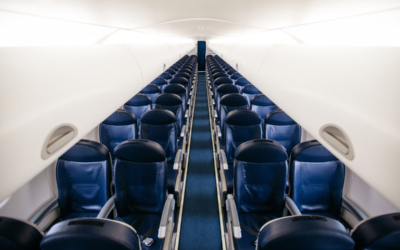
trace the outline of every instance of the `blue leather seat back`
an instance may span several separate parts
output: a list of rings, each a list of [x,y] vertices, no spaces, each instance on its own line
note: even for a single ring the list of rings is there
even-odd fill
[[[223,85],[219,85],[216,91],[215,99],[214,99],[217,106],[217,110],[221,109],[220,108],[220,100],[224,95],[234,93],[239,93],[238,89],[232,84],[221,84]]]
[[[301,139],[301,127],[292,119],[284,112],[280,109],[269,112],[266,116],[264,122],[264,135],[265,139],[270,139],[276,141],[282,144],[286,149],[289,156],[292,151],[293,147],[300,143]]]
[[[177,150],[177,141],[178,137],[177,124],[176,118],[173,112],[163,109],[155,109],[145,113],[142,117],[142,123],[140,137],[142,139],[150,140],[158,143],[164,148],[168,163],[174,162],[175,154]]]
[[[238,79],[243,77],[240,73],[236,72],[238,73],[235,73],[231,75],[231,79],[233,79],[235,81]]]
[[[40,243],[43,237],[43,232],[35,224],[17,219],[0,216],[0,249],[9,250],[39,250]]]
[[[234,169],[234,182],[233,191],[238,213],[267,213],[277,217],[282,217],[285,201],[285,192],[288,167],[287,163],[288,157],[284,148],[279,143],[269,140],[262,140],[253,140],[242,143],[237,149],[235,154]]]
[[[152,81],[151,84],[157,85],[161,90],[162,94],[163,93],[163,89],[168,85],[168,81],[170,80],[167,80],[161,77],[158,77]],[[169,73],[164,73],[167,74],[169,75]]]
[[[179,66],[173,65],[168,69],[171,69],[175,71],[176,73],[179,69]]]
[[[216,79],[220,77],[228,77],[229,79],[229,75],[224,72],[217,72],[213,74],[213,79]]]
[[[185,99],[188,100],[189,98],[190,93],[190,89],[189,80],[183,77],[175,77],[171,80],[170,84],[172,85],[173,84],[179,84],[185,87],[186,91],[186,95]],[[187,103],[186,101],[185,103]]]
[[[212,82],[213,86],[213,93],[215,97],[216,94],[216,90],[220,85],[225,84],[233,84],[232,80],[228,77],[220,77],[216,79],[215,79],[213,83]]]
[[[254,139],[262,139],[262,134],[261,119],[259,115],[255,112],[251,110],[234,110],[229,113],[226,118],[225,125],[225,130],[223,134],[223,139],[225,147],[225,151],[228,163],[233,163],[236,149],[244,142]]]
[[[274,110],[278,109],[278,106],[275,104],[268,98],[263,94],[257,94],[259,95],[255,95],[251,100],[250,105],[250,109],[255,111],[260,115],[262,119],[262,124],[264,128],[264,121],[267,114]]]
[[[58,201],[62,220],[73,218],[82,217],[95,217],[110,197],[110,193],[112,174],[112,168],[109,151],[103,144],[93,141],[85,140],[81,140],[72,147],[58,159],[56,167],[56,175],[58,190]]]
[[[115,203],[117,211],[119,217],[123,217],[137,213],[162,213],[167,194],[167,165],[165,152],[161,145],[156,142],[148,140],[131,140],[123,143],[118,146],[115,151],[116,157],[114,182],[115,186]]]
[[[251,84],[250,81],[249,82],[246,78],[242,77],[238,79],[235,82],[235,84],[239,90],[239,93],[242,93],[243,86],[244,87],[247,85]]]
[[[220,125],[221,131],[224,131],[225,120],[228,113],[234,110],[241,109],[247,109],[247,102],[245,98],[241,95],[237,93],[233,93],[235,94],[227,94],[222,97],[220,101],[220,108],[218,116],[220,121]]]
[[[190,75],[191,75],[192,71],[189,67],[188,69],[188,66],[185,66],[181,68],[178,72],[179,74],[181,72],[186,73]]]
[[[186,94],[186,89],[184,85],[178,84],[169,84],[171,85],[166,86],[164,90],[164,93],[170,93],[178,95],[180,97],[181,97],[183,104],[183,112],[187,111],[186,110],[187,103]],[[187,79],[181,78],[185,80]]]
[[[219,66],[214,66],[216,67],[212,67],[211,72],[212,76],[213,75],[217,73],[225,73],[225,70]]]
[[[261,94],[261,91],[257,89],[254,85],[250,84],[248,84],[242,88],[242,93],[246,98],[248,103],[248,107],[250,107],[251,99],[256,95]]]
[[[170,93],[166,93],[157,97],[155,109],[165,109],[170,111],[174,113],[177,123],[178,134],[180,134],[181,129],[183,124],[184,117],[183,110],[183,105],[182,100],[178,95]]]
[[[347,250],[354,249],[354,242],[346,230],[346,229],[339,221],[329,218],[305,215],[301,216],[294,216],[286,217],[271,221],[265,224],[260,230],[258,237],[258,242],[256,250],[284,249],[297,250],[319,250],[324,249]]]
[[[342,196],[345,174],[345,166],[338,159],[316,140],[304,142],[294,147],[290,157],[290,174],[289,178],[290,188],[290,195],[297,206],[302,213],[320,215],[336,218],[340,214],[342,202]]]
[[[76,219],[59,222],[52,227],[43,239],[40,245],[40,250],[72,250],[109,250],[113,249],[118,250],[139,250],[141,244],[139,236],[132,227],[124,223],[105,219],[86,218],[84,219]]]
[[[355,249],[376,250],[380,250],[399,249],[400,243],[400,213],[391,213],[370,218],[366,220],[360,222],[352,229],[351,235],[355,241],[356,247]]]
[[[171,79],[172,79],[172,78],[171,74],[170,74],[166,72],[162,73],[160,76],[159,74],[159,78],[162,78],[166,80],[167,81]]]
[[[170,74],[172,77],[175,73],[175,70],[172,68],[168,68],[170,69],[165,70],[165,72]]]
[[[227,74],[231,76],[233,74],[238,72],[234,69],[231,69],[227,71]]]
[[[144,94],[148,96],[149,96],[152,101],[153,106],[154,108],[155,100],[159,94],[160,95],[162,91],[161,90],[157,85],[153,84],[149,84],[141,90],[140,93]]]
[[[124,105],[124,109],[134,114],[137,120],[138,125],[140,128],[141,120],[141,116],[147,111],[152,109],[152,100],[147,95],[139,93],[132,98]]]
[[[191,79],[190,74],[183,72],[178,72],[180,73],[176,73],[174,77],[174,78],[178,77],[182,77],[188,80],[189,82],[190,77]]]
[[[113,161],[114,159],[114,148],[124,141],[138,138],[138,128],[137,121],[135,115],[125,110],[119,109],[110,116],[100,124],[99,128],[100,142],[106,146],[109,150],[111,154]]]

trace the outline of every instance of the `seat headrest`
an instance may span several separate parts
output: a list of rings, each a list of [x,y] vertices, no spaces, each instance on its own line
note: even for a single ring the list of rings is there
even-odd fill
[[[368,219],[360,222],[354,227],[351,233],[352,238],[355,240],[356,249],[397,249],[400,245],[400,213],[392,213],[373,217]]]
[[[187,67],[187,66],[183,67],[177,72],[179,73],[183,72],[184,73],[191,74],[192,70],[188,68]]]
[[[67,249],[96,249],[100,250],[111,249],[129,249],[136,250],[140,249],[140,238],[134,229],[127,224],[116,221],[106,219],[90,218],[81,218],[79,219],[73,219],[60,222],[51,227],[49,231],[43,239],[40,245],[40,250]]]
[[[227,73],[230,75],[235,74],[233,73],[237,73],[238,72],[234,69],[230,69]]]
[[[280,109],[279,109],[269,112],[265,118],[265,122],[266,124],[277,125],[293,125],[297,124],[295,121],[284,112]]]
[[[232,93],[234,94],[227,94],[222,97],[220,101],[220,105],[229,106],[240,106],[247,105],[247,101],[245,97],[237,93]]]
[[[171,69],[175,71],[175,72],[179,70],[179,67],[173,65],[168,69]]]
[[[254,96],[253,97],[251,100],[251,105],[264,106],[271,106],[275,105],[270,99],[263,94],[258,94]]]
[[[237,79],[235,83],[236,85],[241,86],[245,86],[251,84],[251,82],[246,79],[247,78],[242,77],[238,79]]]
[[[188,79],[190,79],[190,75],[188,73],[182,72],[178,72],[180,73],[176,73],[174,78],[178,77],[182,77]]]
[[[144,94],[139,93],[137,94],[127,102],[126,101],[126,105],[133,106],[143,106],[152,104],[152,101],[150,97]]]
[[[114,153],[116,157],[123,160],[141,163],[161,162],[166,160],[165,152],[162,146],[155,142],[148,140],[136,139],[134,140],[129,140],[122,143],[118,145],[115,149]]]
[[[213,74],[213,78],[216,79],[220,77],[225,77],[229,78],[228,74],[227,74],[224,72],[217,72]]]
[[[165,72],[171,74],[171,75],[175,74],[175,70],[171,68],[167,69],[166,68]]]
[[[141,123],[149,124],[154,125],[167,125],[176,122],[176,118],[173,112],[168,110],[162,109],[153,109],[155,110],[150,110],[144,113],[141,118]]]
[[[233,74],[232,74],[231,78],[234,79],[238,79],[244,77],[239,73],[235,73]]]
[[[58,159],[67,161],[80,162],[95,162],[102,161],[110,159],[109,151],[106,146],[98,142],[87,140],[82,139],[73,146]]]
[[[130,112],[125,110],[119,109],[112,114],[105,120],[101,123],[103,124],[110,125],[116,125],[114,126],[123,125],[127,125],[136,124],[137,122],[136,116]]]
[[[235,159],[246,162],[259,163],[268,163],[286,161],[288,158],[285,148],[279,143],[275,141],[263,139],[258,139],[256,140],[252,140],[242,143],[237,149],[235,153]]]
[[[166,72],[163,73],[158,76],[161,78],[167,79],[167,80],[172,78],[171,74],[170,74]]]
[[[182,105],[182,101],[181,97],[176,94],[170,93],[165,93],[160,95],[156,98],[155,103],[159,105],[170,106]]]
[[[161,89],[156,85],[154,84],[149,84],[141,90],[140,93],[146,94],[150,94],[161,93]]]
[[[0,249],[30,249],[34,250],[39,249],[40,243],[43,237],[43,232],[34,224],[27,221],[11,218],[0,216]]]
[[[216,91],[217,91],[217,93],[225,94],[234,93],[239,93],[239,91],[237,87],[235,85],[231,84],[221,84],[223,85],[219,85]]]
[[[346,250],[354,249],[354,241],[347,232],[345,227],[338,221],[333,219],[319,216],[301,215],[303,216],[290,216],[276,219],[266,223],[260,230],[258,237],[258,245],[260,250],[273,249],[313,250],[328,249]]]
[[[170,82],[170,84],[180,84],[185,86],[188,85],[188,80],[186,78],[182,77],[174,77]]]
[[[247,126],[261,124],[262,121],[260,115],[256,112],[252,110],[234,110],[230,112],[229,112],[224,123],[238,126]]]
[[[219,78],[215,79],[214,83],[217,87],[217,85],[226,84],[232,84],[232,80],[228,77],[217,77]]]
[[[249,94],[261,94],[261,91],[253,85],[251,84],[247,84],[249,85],[244,86],[242,90],[242,93]]]
[[[166,85],[167,83],[166,79],[168,78],[157,77],[157,78],[152,81],[151,84],[154,84],[158,86]]]
[[[186,93],[186,89],[183,85],[179,84],[171,84],[167,86],[164,89],[164,93],[168,93],[181,94]]]
[[[313,140],[309,141],[303,142],[294,147],[291,153],[291,161],[314,162],[318,162],[337,161],[338,159],[331,153],[321,144],[316,140]]]

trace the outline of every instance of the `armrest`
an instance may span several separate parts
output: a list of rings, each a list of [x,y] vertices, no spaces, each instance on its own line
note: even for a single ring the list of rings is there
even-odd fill
[[[222,135],[220,126],[218,126],[220,125],[216,126],[216,131],[218,138],[222,138]]]
[[[186,136],[187,132],[187,127],[188,126],[184,125],[181,130],[180,138],[181,137],[182,138]]]
[[[164,206],[162,215],[158,232],[158,238],[163,239],[165,238],[167,230],[167,228],[170,218],[173,213],[175,205],[175,201],[172,194],[169,194],[166,201]]]
[[[185,112],[185,118],[191,117],[190,116],[190,109],[187,109]]]
[[[230,194],[227,196],[226,205],[227,212],[231,222],[233,231],[233,235],[236,239],[240,239],[242,237],[241,232],[240,224],[237,211],[236,205],[232,195]]]
[[[107,218],[107,217],[115,207],[115,196],[112,196],[106,203],[101,210],[98,215],[97,218],[101,218],[103,219]]]
[[[220,164],[224,170],[228,170],[228,165],[226,155],[223,149],[221,149],[219,153],[219,156]]]
[[[296,205],[292,199],[287,195],[286,194],[285,205],[285,206],[292,215],[302,215],[302,213],[301,213]]]
[[[214,118],[218,118],[218,115],[216,110],[213,110],[213,114]]]
[[[174,162],[173,169],[176,170],[180,169],[180,167],[182,160],[183,156],[182,151],[183,150],[179,149],[176,154]]]
[[[348,211],[357,218],[358,221],[361,221],[369,218],[369,216],[365,214],[363,210],[357,205],[349,199],[343,196],[342,199],[342,207]]]
[[[57,196],[53,198],[40,208],[29,220],[31,222],[37,225],[39,225],[42,220],[49,214],[53,211],[58,208],[58,196]]]
[[[220,179],[220,193],[222,200],[225,200],[226,199],[227,189],[226,178],[224,170],[221,168],[219,169]]]
[[[216,100],[212,99],[212,103],[215,107],[215,101]]]
[[[191,99],[190,97],[187,103],[189,105],[191,105]]]

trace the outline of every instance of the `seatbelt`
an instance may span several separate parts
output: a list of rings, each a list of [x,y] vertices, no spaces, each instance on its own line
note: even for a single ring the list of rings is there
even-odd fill
[[[258,242],[257,236],[258,238],[258,232],[255,231],[245,225],[241,223],[240,224],[241,229],[242,229],[246,232],[252,236],[256,238],[256,239],[253,243],[256,247],[257,245],[257,240]]]
[[[142,242],[147,238],[158,230],[159,226],[159,225],[154,226],[156,227],[151,228],[151,229],[140,236],[141,242]]]

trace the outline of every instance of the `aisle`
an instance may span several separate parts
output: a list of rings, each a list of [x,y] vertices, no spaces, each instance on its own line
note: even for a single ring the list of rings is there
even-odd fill
[[[193,124],[187,178],[185,196],[183,211],[181,232],[179,249],[186,250],[202,250],[211,249],[215,250],[222,249],[216,186],[213,153],[208,110],[207,95],[205,76],[205,72],[199,72]]]

